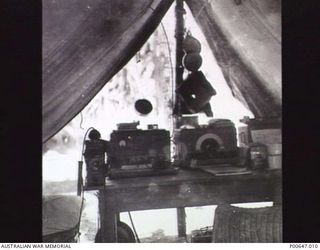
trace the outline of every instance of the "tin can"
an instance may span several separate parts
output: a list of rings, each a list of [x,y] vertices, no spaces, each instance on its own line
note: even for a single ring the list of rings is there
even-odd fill
[[[251,144],[250,147],[250,168],[254,170],[264,169],[267,168],[267,158],[268,154],[267,152],[267,148],[264,144],[260,144],[256,143],[258,144]]]

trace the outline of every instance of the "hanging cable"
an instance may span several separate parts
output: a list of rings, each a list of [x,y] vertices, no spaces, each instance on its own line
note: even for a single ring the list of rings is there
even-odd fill
[[[167,33],[164,26],[162,22],[160,22],[160,24],[164,33],[166,40],[168,50],[169,58],[170,67],[171,79],[171,90],[172,100],[172,104],[173,106],[175,102],[174,97],[174,72],[172,59],[171,55],[171,51],[170,44]],[[172,116],[171,115],[172,125],[173,130],[174,128],[174,120]]]
[[[81,110],[80,114],[80,118],[81,118],[80,123],[80,127],[83,131],[85,129],[82,127],[83,119],[83,115]]]
[[[82,148],[81,152],[80,161],[77,163],[79,164],[78,171],[79,171],[78,176],[78,191],[76,192],[79,194],[77,195],[82,197],[82,199],[84,199],[83,190],[83,183],[82,172],[83,158],[84,150],[85,140],[87,135],[90,130],[95,129],[92,127],[90,127],[86,132],[83,139]],[[81,170],[81,174],[80,172]]]
[[[94,129],[94,127],[90,127],[90,129],[89,127],[85,134],[83,140],[82,147],[81,156],[81,160],[79,161],[83,161],[83,156],[84,150],[85,140],[87,135],[90,130]]]
[[[169,58],[170,66],[171,74],[172,90],[172,96],[173,94],[173,88],[174,82],[173,78],[174,74],[173,64],[171,56],[171,50],[169,41],[167,33],[164,26],[162,22],[160,22],[161,26],[165,36],[168,50]]]
[[[128,211],[129,218],[134,232],[136,238],[138,243],[141,243],[135,228],[131,215],[130,211]]]
[[[81,232],[80,231],[81,218],[82,216],[82,211],[84,206],[84,202],[85,198],[84,197],[84,193],[82,189],[82,196],[81,200],[82,198],[81,202],[80,213],[77,227],[78,231],[78,236],[80,241]]]

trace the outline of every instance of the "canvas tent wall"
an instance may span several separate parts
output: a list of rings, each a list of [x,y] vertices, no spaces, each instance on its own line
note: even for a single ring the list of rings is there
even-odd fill
[[[260,117],[277,116],[281,115],[282,86],[281,71],[281,0],[185,0],[189,7],[198,24],[202,28],[203,32],[228,84],[232,91],[235,97],[239,99],[254,115]]]
[[[43,142],[45,142],[73,118],[76,114],[80,112],[99,91],[135,54],[153,32],[174,0],[145,0],[141,1],[133,0],[72,0],[68,1],[58,0],[43,0],[43,105],[42,109],[43,121]]]
[[[172,0],[43,0],[43,143],[56,133],[87,105],[90,101],[101,89],[135,54],[153,32],[173,2]],[[280,0],[185,0],[186,3],[202,29],[213,53],[233,94],[249,108],[255,116],[279,116],[281,112],[281,11]]]

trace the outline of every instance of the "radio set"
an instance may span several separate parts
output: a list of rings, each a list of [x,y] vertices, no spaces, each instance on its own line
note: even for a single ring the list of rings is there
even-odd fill
[[[183,125],[174,132],[175,153],[173,164],[171,161],[171,140],[169,131],[162,129],[158,129],[158,125],[149,125],[147,130],[138,129],[139,122],[127,123],[119,123],[117,129],[112,132],[110,136],[110,141],[100,140],[100,133],[94,129],[89,132],[89,140],[84,142],[85,148],[84,154],[86,165],[87,175],[86,182],[86,186],[91,186],[104,185],[105,177],[114,178],[119,178],[143,176],[155,176],[169,174],[177,174],[178,168],[174,166],[185,167],[193,167],[191,163],[195,161],[198,166],[231,163],[237,160],[237,139],[235,126],[230,120],[224,119],[213,119],[206,125],[199,126],[195,122],[190,128]]]
[[[136,127],[139,123],[131,123],[127,124],[118,124],[118,130],[112,132],[110,138],[110,149],[108,152],[109,166],[108,177],[113,178],[143,176],[169,174],[177,173],[177,169],[172,167],[171,163],[170,142],[170,135],[169,131],[162,129],[158,129],[156,125],[149,125],[147,130],[141,130]]]
[[[156,125],[149,125],[147,130],[142,130],[137,128],[138,122],[132,123],[124,123],[118,124],[118,129],[113,131],[110,136],[110,141],[105,141],[100,139],[100,133],[94,129],[89,134],[89,140],[85,140],[85,149],[84,154],[86,165],[87,175],[86,182],[86,186],[91,186],[104,185],[106,177],[113,178],[117,178],[174,174],[179,171],[171,164],[170,141],[170,135],[169,131],[162,129],[158,129]]]
[[[196,161],[198,166],[199,165],[222,164],[227,163],[231,164],[238,159],[237,156],[238,153],[236,129],[232,121],[225,119],[211,119],[209,124],[192,128],[184,128],[176,130],[175,133],[174,139],[176,146],[176,160],[181,167],[193,167],[192,162]]]

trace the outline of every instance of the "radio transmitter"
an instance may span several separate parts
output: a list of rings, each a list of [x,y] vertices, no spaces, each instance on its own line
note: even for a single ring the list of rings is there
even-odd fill
[[[118,130],[113,131],[110,136],[110,147],[108,151],[108,157],[109,167],[108,176],[111,178],[130,177],[167,174],[176,173],[177,169],[171,167],[170,140],[170,135],[169,131],[161,129],[154,129],[155,126],[148,126],[149,130],[142,130],[128,124],[118,124]]]
[[[193,160],[197,160],[197,165],[226,164],[231,164],[237,160],[237,154],[238,150],[237,145],[236,129],[232,121],[225,119],[213,119],[206,125],[188,129],[189,128],[183,128],[176,131],[174,139],[176,144],[176,160],[181,167],[194,167],[190,165]]]

